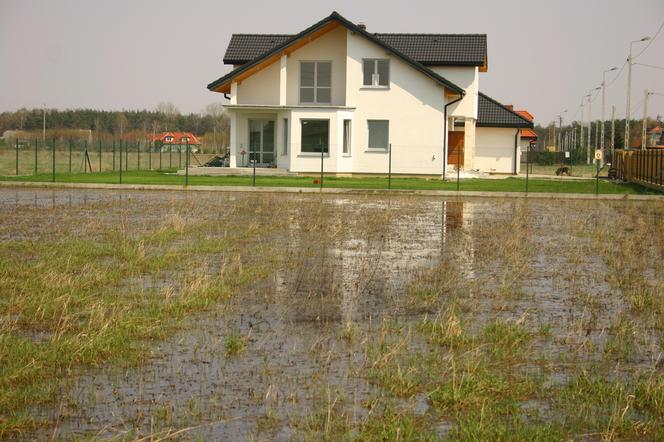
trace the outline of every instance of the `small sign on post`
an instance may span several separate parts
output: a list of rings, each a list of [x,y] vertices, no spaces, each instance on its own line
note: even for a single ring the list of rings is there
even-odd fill
[[[603,158],[603,154],[602,150],[598,149],[596,150],[595,151],[595,157],[594,155],[595,160],[599,161],[601,162]]]

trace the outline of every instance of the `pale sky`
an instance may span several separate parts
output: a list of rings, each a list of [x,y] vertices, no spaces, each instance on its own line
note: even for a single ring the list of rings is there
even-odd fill
[[[0,111],[46,106],[50,108],[153,109],[158,102],[171,101],[183,112],[199,112],[210,102],[226,102],[221,95],[206,90],[206,85],[230,70],[221,60],[232,33],[297,33],[335,10],[353,22],[365,22],[370,32],[436,33],[486,33],[488,37],[489,71],[480,75],[480,90],[500,101],[534,113],[537,123],[546,125],[565,109],[569,110],[564,120],[578,119],[581,99],[589,89],[600,85],[604,68],[621,67],[626,59],[630,42],[655,33],[664,21],[664,0],[574,0],[570,1],[510,0],[440,0],[395,2],[354,0],[321,1],[105,0],[0,0]],[[633,70],[632,115],[642,118],[644,89],[664,94],[664,70],[636,65]],[[625,117],[627,68],[607,90],[607,119],[614,104],[618,118]],[[636,62],[664,67],[664,29]],[[664,115],[664,95],[653,95],[649,101],[650,116]],[[593,103],[593,118],[600,118],[600,98]],[[636,43],[633,50],[636,55],[646,44]],[[607,74],[607,83],[612,82],[615,72]]]

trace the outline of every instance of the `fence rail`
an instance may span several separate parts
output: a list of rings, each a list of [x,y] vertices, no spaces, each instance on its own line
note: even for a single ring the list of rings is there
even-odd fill
[[[664,191],[664,149],[650,149],[633,151],[617,150],[615,154],[615,165],[617,178],[628,181],[648,187]]]

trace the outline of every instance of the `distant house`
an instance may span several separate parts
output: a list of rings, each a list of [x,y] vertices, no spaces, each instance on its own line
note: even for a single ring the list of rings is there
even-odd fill
[[[199,138],[190,132],[163,132],[154,136],[153,141],[155,148],[163,152],[174,151],[185,151],[188,144],[192,152],[197,152],[200,145],[202,144]]]
[[[664,130],[661,125],[662,124],[658,124],[655,127],[647,130],[646,139],[646,147],[649,148],[653,147],[660,148],[664,148]]]
[[[520,147],[522,152],[528,152],[530,141],[537,141],[538,137],[537,133],[531,128],[525,128],[520,130]],[[526,110],[516,110],[515,112],[528,120],[532,122],[534,120],[534,116]]]

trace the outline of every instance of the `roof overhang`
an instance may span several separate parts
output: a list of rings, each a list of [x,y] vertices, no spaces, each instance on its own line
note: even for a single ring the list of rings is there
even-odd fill
[[[446,79],[425,66],[384,43],[371,34],[346,19],[336,12],[315,24],[289,39],[282,44],[254,60],[239,67],[211,83],[206,87],[212,91],[222,93],[230,93],[231,83],[235,82],[239,84],[245,79],[279,60],[282,55],[288,55],[312,41],[341,26],[345,27],[354,33],[359,34],[393,54],[446,88],[458,94],[465,95],[464,89]]]

